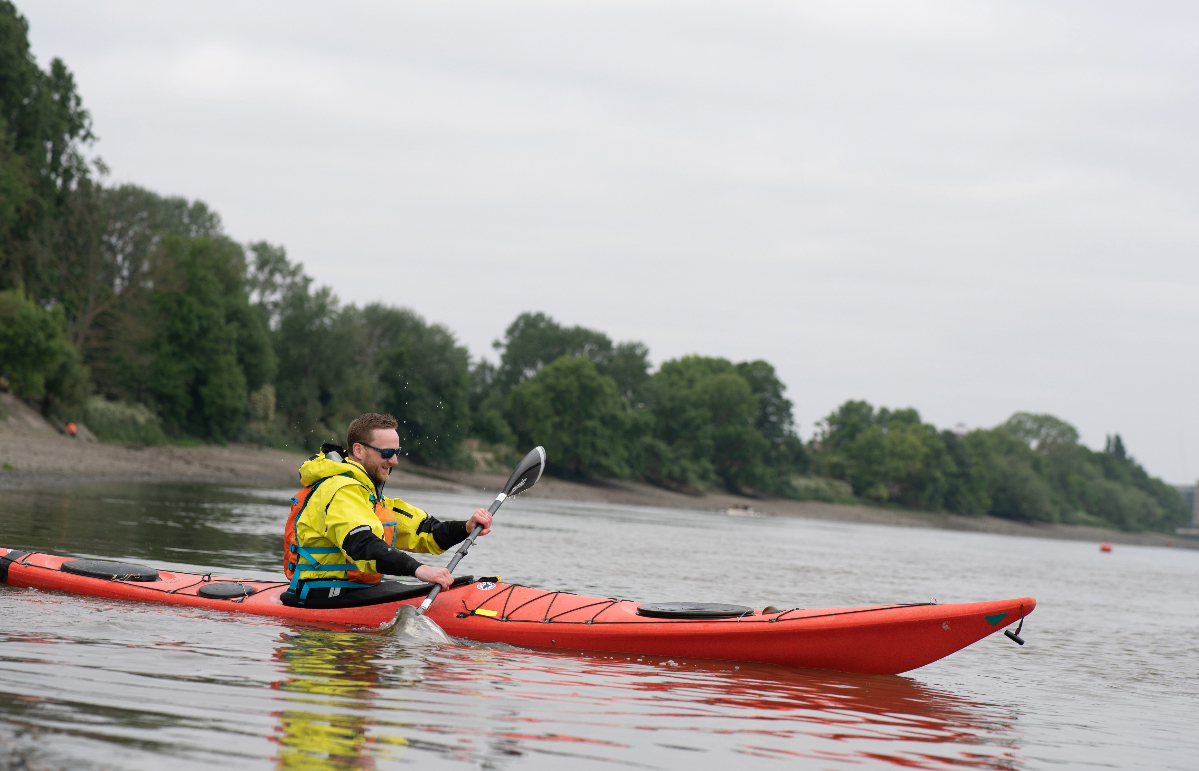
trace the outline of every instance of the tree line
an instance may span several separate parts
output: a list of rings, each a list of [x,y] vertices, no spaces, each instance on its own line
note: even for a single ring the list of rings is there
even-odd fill
[[[288,258],[283,247],[264,242],[240,244],[224,233],[219,216],[201,202],[163,196],[134,185],[106,186],[103,166],[87,156],[93,128],[70,74],[57,58],[43,71],[29,53],[26,23],[10,3],[0,2],[0,382],[56,420],[84,422],[104,440],[133,443],[241,440],[308,450],[343,436],[350,419],[365,411],[387,411],[398,417],[403,450],[412,462],[459,469],[476,463],[466,440],[504,460],[538,443],[547,446],[551,472],[565,477],[637,479],[688,493],[720,488],[741,494],[880,504],[1036,521],[1105,524],[1130,529],[1167,529],[1187,519],[1178,491],[1144,472],[1114,435],[1101,453],[1082,446],[1073,427],[1051,416],[1019,413],[1000,426],[961,433],[937,430],[911,409],[877,409],[862,401],[848,401],[823,420],[808,443],[799,438],[784,387],[770,363],[688,355],[651,367],[648,347],[637,341],[615,342],[601,331],[561,324],[542,313],[522,313],[494,344],[495,362],[471,355],[450,330],[401,307],[345,304]]]

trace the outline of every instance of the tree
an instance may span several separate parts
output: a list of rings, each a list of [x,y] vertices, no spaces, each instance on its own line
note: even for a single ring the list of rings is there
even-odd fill
[[[289,262],[284,246],[272,245],[263,240],[249,245],[248,249],[255,256],[248,266],[246,287],[250,302],[259,310],[266,326],[272,330],[278,328],[285,296],[304,280],[303,264]]]
[[[442,325],[430,325],[412,311],[375,304],[365,307],[363,314],[378,380],[378,404],[398,419],[401,445],[414,460],[448,466],[463,465],[467,460],[461,446],[471,427],[469,354],[465,348],[458,345],[452,333]]]
[[[598,371],[611,377],[617,386],[618,392],[624,399],[635,405],[644,399],[643,389],[649,378],[649,349],[642,342],[626,341],[616,345],[608,362],[596,364]]]
[[[612,377],[624,399],[632,399],[635,392],[648,378],[648,348],[640,342],[625,342],[614,346],[610,338],[604,333],[579,326],[563,327],[545,313],[525,313],[520,314],[506,329],[504,342],[496,340],[492,346],[502,354],[494,380],[501,392],[506,393],[518,383],[531,376],[541,367],[563,356],[588,356],[601,374]]]
[[[874,410],[867,402],[849,401],[826,418],[813,445],[821,471],[835,478],[850,481],[857,496],[931,510],[943,509],[972,516],[984,514],[1031,522],[1060,522],[1167,530],[1186,520],[1188,513],[1177,491],[1149,475],[1128,455],[1121,438],[1109,436],[1104,453],[1094,452],[1078,443],[1078,431],[1052,415],[1017,413],[994,429],[977,429],[960,436],[922,423],[916,410]]]
[[[498,387],[496,381],[497,368],[487,359],[479,359],[470,367],[470,408],[471,420],[470,435],[490,444],[515,448],[517,440],[503,413],[505,396]]]
[[[519,315],[506,329],[504,342],[495,341],[492,346],[502,354],[496,378],[497,384],[505,393],[522,381],[532,376],[542,367],[563,356],[588,356],[598,367],[610,363],[613,348],[611,340],[603,333],[578,326],[565,328],[543,313],[526,313]]]
[[[66,338],[61,307],[47,311],[36,304],[19,288],[0,292],[0,375],[6,377],[13,391],[20,397],[41,402],[43,413],[48,414],[56,408],[79,409],[91,390],[86,370],[79,365],[76,353]]]
[[[492,345],[501,354],[498,366],[481,359],[471,369],[471,394],[472,434],[491,443],[506,444],[512,441],[512,429],[503,423],[507,396],[516,385],[531,377],[543,367],[563,356],[585,356],[591,360],[598,373],[612,379],[620,396],[632,404],[643,402],[642,390],[649,378],[648,348],[644,344],[629,341],[614,346],[607,334],[579,326],[564,327],[545,314],[525,312],[519,315],[506,329],[503,342],[496,340]]]
[[[647,428],[647,420],[643,413],[635,413],[620,396],[612,378],[600,374],[589,357],[564,355],[512,389],[507,400],[508,416],[523,449],[538,444],[546,446],[548,467],[557,473],[578,477],[629,477],[638,465],[635,450]]]
[[[784,396],[785,386],[778,377],[772,365],[762,360],[736,364],[737,371],[747,382],[758,401],[758,411],[754,423],[757,430],[770,443],[765,463],[768,468],[783,470],[788,474],[797,471],[806,471],[811,463],[807,452],[796,432],[791,401]],[[785,488],[785,479],[780,478],[777,482],[769,484],[764,488],[780,491]]]
[[[279,299],[277,320],[271,332],[272,345],[279,362],[276,378],[277,408],[283,436],[303,447],[314,449],[325,441],[344,441],[343,424],[347,425],[371,399],[372,383],[360,354],[366,348],[365,328],[353,306],[344,309],[328,287],[313,289],[311,277],[303,275],[288,284]]]
[[[1077,444],[1079,437],[1077,430],[1069,424],[1051,415],[1020,412],[1014,414],[1002,425],[1003,429],[1026,443],[1038,452],[1045,454],[1056,448]]]
[[[803,450],[793,428],[790,403],[782,395],[782,386],[767,362],[750,362],[736,365],[724,359],[690,356],[664,363],[643,388],[647,407],[655,418],[653,434],[644,448],[645,476],[658,484],[683,489],[705,489],[718,481],[733,492],[787,492],[791,475],[799,471]]]
[[[889,501],[916,508],[941,510],[956,479],[958,488],[975,489],[962,476],[962,470],[955,462],[955,458],[964,458],[963,448],[955,447],[956,453],[950,452],[943,437],[933,426],[923,423],[915,409],[890,410],[885,407],[877,411],[867,402],[850,400],[825,419],[815,440],[823,470],[834,478],[849,481],[856,495],[882,502]]]
[[[944,430],[939,434],[949,461],[943,505],[945,510],[971,516],[985,515],[992,506],[987,492],[985,467],[973,440],[978,432],[968,433],[964,436],[949,430]]]
[[[0,0],[0,282],[0,286],[14,287],[21,285],[38,304],[53,300],[53,287],[58,280],[53,257],[53,227],[65,201],[81,180],[88,178],[89,166],[82,149],[93,140],[90,116],[76,90],[73,77],[60,59],[53,59],[47,72],[38,67],[29,49],[27,22],[7,0]]]
[[[245,268],[243,252],[237,244],[222,238],[184,238],[173,234],[164,239],[156,268],[155,288],[149,303],[153,331],[143,344],[151,359],[144,386],[169,430],[219,440],[234,437],[244,422],[247,392],[264,384],[274,373],[275,362],[261,317],[250,309],[245,289]]]

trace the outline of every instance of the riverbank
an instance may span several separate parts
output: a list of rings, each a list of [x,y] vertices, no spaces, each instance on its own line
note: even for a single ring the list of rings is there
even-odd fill
[[[13,487],[73,481],[183,481],[285,488],[298,485],[297,470],[305,454],[244,444],[184,446],[126,447],[102,444],[62,435],[33,411],[5,395],[0,422],[0,486]],[[643,483],[613,480],[585,483],[545,477],[527,495],[538,498],[682,509],[723,511],[735,516],[777,516],[943,529],[1069,540],[1199,548],[1199,539],[1153,533],[1129,533],[1101,528],[1056,524],[1028,524],[992,517],[967,517],[950,514],[919,512],[860,505],[848,505],[775,499],[751,499],[717,491],[694,497]],[[495,493],[507,479],[501,474],[431,470],[404,462],[393,471],[389,489]]]
[[[784,499],[753,499],[721,492],[711,492],[697,496],[678,493],[643,483],[619,480],[605,480],[587,484],[544,477],[527,495],[535,498],[727,512],[731,516],[771,516],[815,519],[838,522],[880,524],[905,527],[930,528],[1054,539],[1199,549],[1199,539],[1152,533],[1131,533],[1110,529],[1075,525],[1023,523],[996,517],[970,517],[951,514],[913,511],[862,505],[835,504]],[[433,471],[417,468],[393,480],[392,486],[410,489],[440,489],[498,491],[507,479],[505,475]]]

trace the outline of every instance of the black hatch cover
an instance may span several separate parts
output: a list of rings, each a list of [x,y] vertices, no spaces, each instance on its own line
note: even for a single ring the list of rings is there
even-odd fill
[[[239,582],[225,581],[203,583],[197,591],[200,596],[213,599],[237,599],[250,596],[256,592],[256,588]]]
[[[60,569],[64,572],[82,576],[105,579],[141,582],[152,582],[160,580],[159,573],[156,569],[133,564],[109,561],[89,560],[69,560],[63,562]]]
[[[638,606],[637,611],[639,615],[660,618],[704,619],[730,618],[753,614],[753,609],[746,606],[715,603],[687,602],[643,604]]]

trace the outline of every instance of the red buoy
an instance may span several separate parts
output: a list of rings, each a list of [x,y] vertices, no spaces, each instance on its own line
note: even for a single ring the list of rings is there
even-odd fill
[[[1112,552],[1112,545],[1106,542],[1102,542],[1099,547],[1101,552]]]

